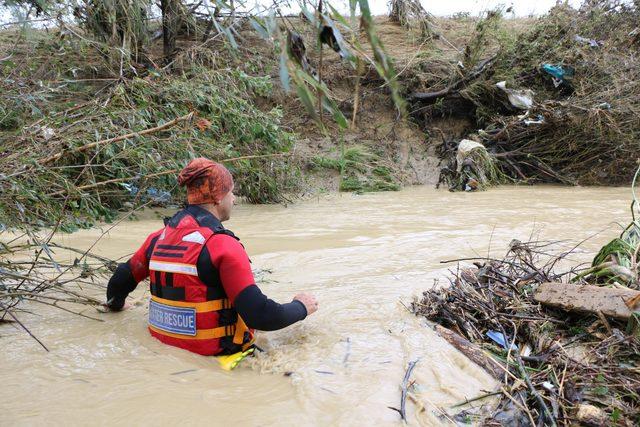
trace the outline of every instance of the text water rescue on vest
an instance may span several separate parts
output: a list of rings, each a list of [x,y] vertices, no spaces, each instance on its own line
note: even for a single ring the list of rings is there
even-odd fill
[[[192,335],[196,335],[195,314],[195,309],[191,308],[173,307],[151,301],[149,312],[149,323],[157,328],[180,334]]]

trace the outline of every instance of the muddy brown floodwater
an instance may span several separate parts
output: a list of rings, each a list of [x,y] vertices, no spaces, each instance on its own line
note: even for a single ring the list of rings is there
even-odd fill
[[[439,263],[448,259],[490,254],[501,257],[512,239],[528,240],[532,234],[538,239],[569,240],[564,246],[592,236],[573,257],[577,262],[589,260],[599,247],[620,232],[615,222],[628,223],[630,191],[624,188],[504,187],[477,194],[456,193],[416,186],[399,192],[362,195],[345,194],[325,196],[286,207],[239,205],[227,227],[240,236],[251,258],[262,290],[277,301],[287,301],[300,290],[316,293],[321,309],[303,322],[277,332],[259,333],[258,344],[267,351],[232,372],[222,372],[215,360],[164,345],[152,338],[145,328],[148,290],[141,284],[131,297],[141,302],[128,312],[100,314],[106,322],[98,322],[57,311],[43,313],[41,317],[23,315],[23,320],[51,351],[47,353],[23,332],[10,325],[0,325],[0,425],[165,425],[179,423],[189,425],[399,425],[399,414],[387,407],[399,407],[401,381],[409,360],[420,359],[413,375],[420,403],[427,410],[417,413],[413,402],[407,402],[410,424],[438,425],[437,406],[445,408],[478,395],[495,385],[490,377],[443,341],[421,321],[402,306],[456,265]],[[149,212],[144,220],[121,223],[99,242],[96,253],[113,258],[123,257],[135,250],[147,234],[161,227],[161,221]],[[57,238],[68,245],[87,248],[102,232],[96,228]]]

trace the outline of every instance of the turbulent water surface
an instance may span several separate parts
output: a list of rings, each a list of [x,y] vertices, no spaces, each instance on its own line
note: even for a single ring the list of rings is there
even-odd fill
[[[447,270],[456,264],[441,264],[442,260],[486,255],[501,256],[512,239],[538,239],[569,240],[565,245],[590,237],[573,257],[577,262],[590,259],[600,246],[619,232],[616,222],[628,222],[630,190],[618,188],[505,187],[475,194],[452,193],[417,187],[394,193],[327,196],[289,206],[238,206],[227,226],[240,236],[252,260],[263,292],[278,301],[288,301],[297,291],[313,291],[320,301],[320,310],[305,321],[279,332],[259,333],[258,344],[267,351],[230,373],[222,371],[215,360],[161,344],[150,336],[145,328],[148,292],[142,283],[132,296],[135,308],[119,313],[94,314],[106,321],[98,322],[56,311],[21,319],[52,350],[48,353],[14,325],[0,325],[0,425],[76,424],[164,425],[178,423],[197,425],[231,423],[243,425],[398,425],[400,415],[387,407],[399,407],[401,383],[408,361],[419,360],[413,376],[418,402],[408,402],[410,423],[429,425],[440,423],[439,410],[476,396],[495,385],[490,377],[443,341],[419,319],[408,313],[404,305],[438,278],[446,280]],[[102,238],[96,247],[98,253],[113,258],[125,257],[137,248],[147,234],[161,227],[161,221],[149,213],[144,220],[121,223]],[[76,247],[89,247],[105,228],[61,236],[57,240]]]

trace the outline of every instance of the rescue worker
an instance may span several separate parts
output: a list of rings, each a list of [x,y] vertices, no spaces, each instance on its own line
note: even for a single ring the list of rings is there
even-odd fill
[[[271,331],[284,328],[303,319],[317,310],[318,304],[314,296],[305,292],[296,295],[290,303],[279,304],[266,297],[255,284],[248,256],[236,236],[222,226],[221,222],[228,220],[235,202],[233,178],[228,170],[222,165],[204,158],[198,158],[191,161],[179,174],[178,183],[187,188],[187,206],[165,222],[165,227],[149,235],[144,243],[127,263],[119,264],[108,284],[107,293],[107,305],[111,310],[118,311],[124,309],[126,296],[134,290],[139,282],[149,277],[151,297],[149,312],[149,330],[150,334],[164,343],[205,355],[227,355],[245,351],[253,345],[255,330]]]

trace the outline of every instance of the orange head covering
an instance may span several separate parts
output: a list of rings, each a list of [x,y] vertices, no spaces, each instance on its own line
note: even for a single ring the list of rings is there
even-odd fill
[[[220,164],[204,158],[196,158],[189,163],[180,173],[178,177],[178,184],[187,187],[187,200],[188,204],[197,204],[216,203],[220,201],[228,192],[232,190],[234,185],[232,176],[227,168]]]

